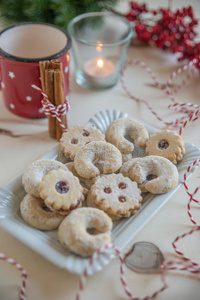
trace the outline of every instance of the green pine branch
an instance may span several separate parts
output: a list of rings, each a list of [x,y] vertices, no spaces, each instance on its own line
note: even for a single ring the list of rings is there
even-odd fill
[[[71,19],[80,14],[88,12],[92,12],[106,10],[112,8],[116,5],[119,0],[80,0],[18,0],[0,0],[0,17],[4,19],[7,23],[32,22],[44,22],[53,24],[58,26],[66,30],[68,24]]]

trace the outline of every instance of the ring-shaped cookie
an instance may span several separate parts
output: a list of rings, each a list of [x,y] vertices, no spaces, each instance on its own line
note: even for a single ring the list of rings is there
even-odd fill
[[[22,184],[26,192],[31,195],[37,198],[41,197],[40,196],[39,191],[39,185],[44,175],[45,175],[50,171],[54,169],[55,170],[59,169],[60,168],[67,171],[68,169],[63,163],[50,159],[42,159],[33,162],[29,164],[24,173],[22,177]]]
[[[112,229],[112,222],[109,216],[102,211],[98,209],[94,208],[82,207],[74,211],[65,218],[60,225],[58,229],[58,239],[63,246],[73,252],[82,256],[87,256],[91,255],[100,248],[104,245],[111,242],[110,234]],[[89,231],[91,229],[96,229],[96,234],[90,234]]]
[[[86,145],[81,147],[79,151],[77,153],[74,159],[74,166],[77,173],[81,176],[87,178],[92,178],[97,176],[100,174],[100,170],[94,165],[100,161],[104,162],[103,163],[103,173],[108,174],[106,173],[111,173],[115,172],[121,167],[122,163],[122,156],[120,151],[113,145],[109,143],[101,141],[96,141],[98,142],[90,142],[90,143]]]
[[[104,141],[105,139],[105,135],[98,129],[93,126],[84,126],[76,125],[76,126],[69,128],[67,132],[63,133],[62,137],[60,140],[61,151],[64,152],[65,156],[71,158],[69,159],[73,160],[78,150],[84,145],[92,141]]]
[[[150,192],[154,194],[161,194],[169,191],[176,186],[178,182],[179,176],[176,166],[171,162],[167,159],[163,157],[151,155],[146,157],[140,158],[135,158],[127,162],[121,167],[120,171],[123,175],[128,177],[132,180],[137,182],[139,187],[142,192]]]
[[[133,151],[134,147],[134,146],[138,148],[144,148],[149,137],[149,134],[146,128],[139,122],[130,118],[121,118],[112,122],[108,127],[105,134],[106,140],[114,145],[123,153],[129,153]],[[126,138],[129,137],[131,141],[130,141]]]
[[[74,162],[73,161],[71,162],[66,163],[67,169],[68,167],[69,171],[71,171],[74,176],[78,177],[79,180],[81,185],[86,188],[88,189],[92,188],[91,187],[94,183],[96,178],[86,178],[79,176],[79,175],[76,171],[74,166]],[[98,167],[97,165],[98,169],[101,169]],[[101,173],[101,170],[100,171]]]
[[[175,131],[165,130],[163,131],[159,131],[152,135],[150,137],[146,144],[146,148],[145,150],[148,155],[156,155],[164,157],[168,159],[174,164],[175,164],[183,158],[183,154],[185,153],[184,143],[181,136],[177,133]]]
[[[25,222],[32,226],[33,227],[40,230],[53,230],[58,228],[64,217],[64,216],[61,215],[57,213],[55,213],[49,210],[44,203],[44,199],[34,197],[28,194],[23,198],[23,199],[20,204],[20,209],[21,215]]]

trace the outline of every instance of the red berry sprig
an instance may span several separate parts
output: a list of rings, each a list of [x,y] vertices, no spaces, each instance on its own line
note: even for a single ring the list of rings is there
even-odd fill
[[[200,43],[195,43],[195,38],[197,35],[195,28],[198,24],[198,20],[197,20],[194,15],[193,9],[190,5],[188,8],[184,7],[173,12],[168,8],[160,8],[157,10],[153,10],[147,9],[146,4],[141,5],[136,2],[132,1],[130,3],[131,7],[130,11],[126,16],[127,19],[132,22],[138,39],[144,43],[150,43],[156,46],[157,48],[166,49],[174,53],[180,53],[179,61],[187,59],[188,60],[193,60],[195,57],[198,61],[196,67],[200,70]],[[149,16],[151,14],[151,19],[145,17]]]

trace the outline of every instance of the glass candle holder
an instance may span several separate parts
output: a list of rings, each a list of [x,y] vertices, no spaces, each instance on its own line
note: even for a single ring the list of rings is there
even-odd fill
[[[68,24],[68,32],[72,40],[72,50],[75,66],[76,78],[76,82],[83,87],[91,89],[105,89],[114,86],[118,81],[120,77],[120,73],[125,63],[129,44],[130,44],[130,40],[133,34],[133,28],[131,24],[127,19],[112,13],[104,12],[95,12],[93,13],[88,13],[77,16]]]

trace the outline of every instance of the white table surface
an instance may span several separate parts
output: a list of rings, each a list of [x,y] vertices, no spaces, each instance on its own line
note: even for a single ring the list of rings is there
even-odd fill
[[[29,163],[39,158],[55,146],[57,142],[48,136],[47,119],[27,119],[16,116],[8,111],[5,107],[0,92],[0,129],[10,130],[15,137],[0,133],[0,185],[4,185],[24,170]],[[28,274],[27,285],[27,300],[54,300],[75,299],[80,277],[57,267],[29,248],[0,228],[0,251],[13,258],[25,268]],[[70,95],[71,109],[68,115],[68,123],[70,127],[76,124],[84,124],[96,113],[105,109],[118,109],[128,113],[139,120],[160,129],[166,128],[164,124],[156,119],[144,104],[138,104],[127,96],[123,90],[120,82],[113,88],[101,91],[91,91],[78,86],[75,80],[72,62],[70,77]],[[186,207],[188,198],[183,185],[169,201],[148,223],[137,235],[132,242],[145,241],[155,243],[161,250],[166,258],[177,258],[171,244],[175,237],[194,228],[188,217]],[[97,299],[113,300],[128,299],[120,282],[119,275],[119,260],[116,258],[102,271],[88,278],[85,290],[81,299]],[[127,84],[134,94],[147,100],[164,120],[169,120],[180,115],[166,109],[171,102],[164,93],[153,86],[150,78],[140,67],[129,67],[125,75]],[[130,46],[127,59],[137,59],[143,61],[150,67],[162,82],[165,84],[171,73],[181,65],[177,63],[175,55],[163,52],[161,50],[149,47],[140,47]],[[166,275],[169,288],[156,297],[160,300],[179,299],[184,300],[188,299],[195,300],[199,299],[200,288],[199,281],[199,275],[192,275],[185,272],[170,271]],[[0,260],[0,299],[5,300],[19,299],[19,290],[21,283],[20,272],[8,263]],[[139,275],[127,270],[127,280],[135,296],[141,297],[152,293],[161,286],[160,275]],[[196,74],[178,94],[175,99],[179,102],[188,102],[199,104],[200,94],[200,76]],[[184,253],[195,261],[200,261],[199,251],[200,245],[199,233],[197,232],[179,243]],[[182,135],[185,142],[193,143],[200,148],[199,124],[200,119],[187,125]],[[195,14],[200,16],[200,4],[199,0],[185,1],[173,1],[173,7],[191,4],[195,9]],[[189,180],[191,189],[198,185],[200,171],[198,167]],[[156,7],[160,1],[148,1],[149,5]],[[124,3],[120,3],[120,9],[124,9]],[[162,6],[167,5],[167,1],[162,1]],[[198,210],[194,210],[198,220]]]

